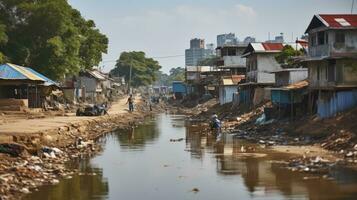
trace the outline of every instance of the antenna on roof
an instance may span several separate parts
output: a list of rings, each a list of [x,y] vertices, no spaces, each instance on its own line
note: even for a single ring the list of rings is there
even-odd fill
[[[354,2],[354,0],[352,0],[351,13],[352,14],[353,14]]]

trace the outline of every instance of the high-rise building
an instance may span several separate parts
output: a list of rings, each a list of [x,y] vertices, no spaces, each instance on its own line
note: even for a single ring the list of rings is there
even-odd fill
[[[194,38],[195,39],[191,39],[190,42],[190,49],[199,48],[197,49],[202,48],[204,49],[205,47],[205,43],[204,39]]]
[[[238,40],[234,33],[230,33],[226,34],[223,34],[217,35],[217,47],[221,47],[227,45],[236,45],[238,42]]]
[[[197,38],[190,40],[190,48],[185,50],[185,65],[188,66],[196,66],[200,63],[199,62],[210,56],[212,56],[212,53],[214,53],[214,50],[213,52],[209,49],[205,49],[205,44],[204,39],[200,39]]]

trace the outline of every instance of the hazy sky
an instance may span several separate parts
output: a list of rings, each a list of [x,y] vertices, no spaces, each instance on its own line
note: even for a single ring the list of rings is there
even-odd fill
[[[203,38],[209,43],[216,43],[216,34],[233,32],[241,41],[247,36],[253,36],[260,41],[268,40],[268,31],[272,37],[284,32],[285,39],[289,41],[303,34],[314,14],[321,13],[351,13],[351,0],[127,0],[69,0],[70,4],[81,12],[85,18],[94,20],[98,28],[109,37],[109,52],[103,58],[104,62],[100,65],[107,71],[114,67],[115,62],[111,62],[119,58],[120,52],[138,50],[146,52],[148,57],[157,57],[177,55],[183,55],[185,49],[189,47],[189,40],[196,37]],[[173,58],[157,58],[162,66],[165,73],[172,67],[184,66],[184,57],[177,57]],[[357,4],[353,12],[357,12]]]

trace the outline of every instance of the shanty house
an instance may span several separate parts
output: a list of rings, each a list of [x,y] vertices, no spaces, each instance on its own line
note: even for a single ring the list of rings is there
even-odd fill
[[[233,97],[236,92],[237,94],[238,85],[241,80],[243,80],[245,76],[243,75],[233,75],[229,77],[222,77],[221,82],[219,86],[219,99],[220,105],[227,104],[225,103],[230,103],[233,101]]]
[[[279,63],[276,61],[275,56],[280,53],[284,46],[284,44],[280,43],[250,43],[247,48],[246,48],[242,57],[246,57],[246,79],[245,83],[239,85],[240,102],[248,106],[254,106],[259,104],[265,100],[263,99],[269,99],[270,95],[269,91],[264,89],[265,87],[275,85],[275,76],[271,73],[274,71],[280,70],[282,69]]]
[[[16,65],[11,63],[7,63],[0,66],[0,109],[5,110],[19,110],[23,107],[34,108],[42,108],[43,106],[45,97],[55,88],[57,88],[57,84],[53,81],[41,74],[30,68]]]
[[[106,96],[105,93],[105,83],[107,79],[106,78],[102,73],[96,70],[88,70],[84,71],[81,71],[79,74],[78,80],[81,89],[82,87],[84,91],[84,99],[89,102],[94,103],[105,101]]]
[[[195,94],[199,96],[204,95],[207,90],[208,85],[209,85],[215,82],[216,76],[218,75],[219,71],[213,67],[209,66],[186,66],[185,71],[185,76],[187,87],[187,93],[190,94],[194,93]]]
[[[313,17],[306,31],[309,37],[309,52],[308,56],[305,60],[309,70],[309,78],[311,95],[309,100],[310,110],[316,112],[321,118],[325,118],[333,116],[340,112],[355,106],[357,106],[357,15],[353,14],[320,14]]]

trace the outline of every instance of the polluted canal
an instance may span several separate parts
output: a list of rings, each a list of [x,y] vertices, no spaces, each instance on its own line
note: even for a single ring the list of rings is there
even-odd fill
[[[90,159],[81,161],[74,166],[80,171],[70,179],[62,179],[59,184],[52,186],[45,186],[24,198],[31,200],[49,199],[54,200],[61,200],[108,199],[112,200],[123,199],[129,200],[186,199],[272,199],[276,200],[283,199],[356,199],[357,193],[357,175],[354,171],[345,169],[334,169],[330,171],[328,179],[299,172],[293,172],[281,166],[280,162],[291,156],[273,152],[234,138],[230,135],[224,135],[218,143],[214,137],[197,133],[199,126],[185,126],[185,116],[160,114],[154,118],[148,119],[146,123],[129,131],[120,131],[109,134],[102,138],[103,148],[102,153]],[[249,153],[249,149],[256,149],[253,153]]]

